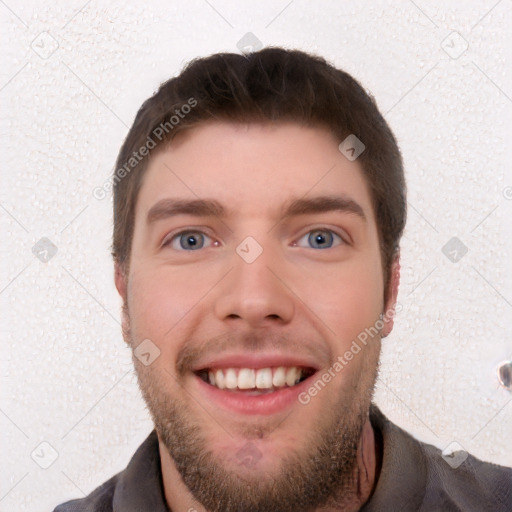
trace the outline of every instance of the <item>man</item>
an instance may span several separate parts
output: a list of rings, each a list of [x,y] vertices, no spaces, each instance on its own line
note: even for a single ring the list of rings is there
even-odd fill
[[[501,511],[512,510],[512,470],[468,457],[455,468],[446,462],[437,448],[421,443],[387,420],[372,402],[382,339],[392,331],[399,281],[399,241],[405,224],[406,204],[402,162],[395,138],[370,97],[353,78],[319,58],[297,51],[269,48],[249,55],[219,54],[192,62],[178,77],[167,81],[141,108],[119,154],[114,177],[114,236],[115,284],[123,300],[123,336],[131,348],[141,390],[156,427],[136,453],[127,468],[85,498],[59,506],[55,511],[224,511]]]

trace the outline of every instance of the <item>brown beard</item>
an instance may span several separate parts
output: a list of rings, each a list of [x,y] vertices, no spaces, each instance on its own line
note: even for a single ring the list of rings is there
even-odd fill
[[[357,463],[358,449],[364,425],[368,417],[368,412],[378,371],[378,350],[374,350],[362,366],[364,374],[354,376],[355,387],[347,383],[346,390],[331,401],[331,406],[319,420],[315,431],[305,433],[304,448],[289,453],[272,473],[263,474],[255,471],[253,479],[243,478],[234,470],[228,470],[223,463],[208,447],[200,421],[194,418],[184,402],[180,398],[169,395],[164,383],[170,380],[161,376],[158,370],[143,366],[137,359],[133,358],[141,391],[153,419],[156,430],[174,462],[184,482],[196,500],[211,512],[279,512],[312,511],[324,507],[343,510],[348,503],[354,503],[358,496]],[[261,430],[259,437],[265,437]],[[250,435],[250,425],[246,433]]]

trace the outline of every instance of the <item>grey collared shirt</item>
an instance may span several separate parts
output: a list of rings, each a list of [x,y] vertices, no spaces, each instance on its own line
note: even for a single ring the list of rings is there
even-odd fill
[[[376,406],[371,405],[370,418],[376,434],[381,436],[383,449],[381,470],[375,490],[360,512],[461,512],[512,512],[512,469],[481,461],[470,455],[456,469],[443,459],[440,449],[419,441],[387,419]],[[58,506],[53,512],[169,512],[164,497],[157,434],[153,431],[135,453],[125,470],[114,476],[83,499],[70,501]]]

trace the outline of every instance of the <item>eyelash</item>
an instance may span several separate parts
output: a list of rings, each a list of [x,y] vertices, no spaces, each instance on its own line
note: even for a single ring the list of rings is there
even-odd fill
[[[334,237],[333,244],[337,236],[339,240],[339,245],[348,245],[348,242],[346,241],[344,236],[329,228],[323,227],[318,227],[311,229],[299,237],[293,244],[294,247],[300,247],[298,244],[303,238],[315,232],[331,233]],[[180,231],[165,239],[162,244],[162,248],[171,246],[173,242],[179,240],[179,237],[185,234],[192,234],[196,235],[199,234],[211,239],[213,239],[207,233],[201,230],[189,229]],[[194,252],[194,250],[187,250],[182,248],[176,249],[175,250],[186,252]],[[327,247],[327,249],[333,248],[332,245],[331,247]],[[307,248],[315,249],[312,246]],[[326,249],[317,249],[321,251]],[[203,249],[202,248],[196,250]]]

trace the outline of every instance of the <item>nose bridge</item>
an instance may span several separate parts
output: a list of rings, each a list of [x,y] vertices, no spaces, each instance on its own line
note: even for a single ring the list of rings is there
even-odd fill
[[[236,319],[241,322],[245,322],[253,328],[273,320],[282,323],[287,323],[292,319],[294,311],[293,295],[291,293],[276,275],[282,267],[280,253],[267,242],[261,245],[254,237],[247,237],[236,248],[231,260],[231,272],[227,275],[222,289],[217,297],[216,304],[216,314],[221,320]]]

